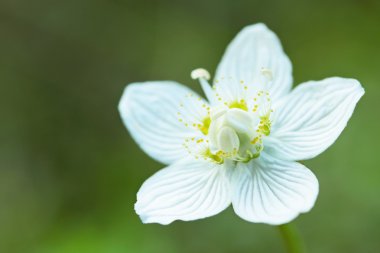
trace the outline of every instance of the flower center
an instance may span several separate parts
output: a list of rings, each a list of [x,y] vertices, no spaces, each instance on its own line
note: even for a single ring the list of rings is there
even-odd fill
[[[209,129],[209,147],[210,153],[223,159],[230,159],[234,161],[247,162],[259,156],[263,148],[262,141],[262,137],[263,133],[261,129],[263,125],[258,115],[253,114],[239,108],[233,108],[223,107],[211,111],[211,123]]]
[[[212,108],[208,107],[208,113],[206,117],[198,123],[193,125],[203,134],[203,138],[190,138],[186,139],[184,145],[190,154],[194,155],[196,159],[202,158],[210,160],[217,163],[223,163],[227,160],[238,162],[247,162],[259,157],[263,147],[263,137],[270,135],[271,125],[271,110],[269,93],[259,89],[255,92],[248,92],[248,86],[241,80],[243,95],[228,101],[219,96],[216,87],[211,88],[207,81],[209,78],[209,73],[201,68],[192,72],[192,77],[199,80],[208,100],[211,102]],[[265,69],[263,74],[270,75],[270,71]],[[191,125],[186,123],[184,125]]]

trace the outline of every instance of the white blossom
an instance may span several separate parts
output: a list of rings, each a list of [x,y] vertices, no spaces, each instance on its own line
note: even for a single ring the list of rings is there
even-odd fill
[[[191,77],[199,80],[207,100],[180,84],[170,81],[157,81],[131,84],[127,86],[119,104],[119,110],[124,123],[139,146],[154,159],[168,165],[145,181],[138,193],[135,210],[144,223],[168,224],[176,220],[193,220],[208,217],[219,213],[231,204],[237,215],[248,221],[276,225],[289,222],[301,213],[307,212],[314,206],[319,190],[318,182],[314,174],[298,161],[313,158],[328,148],[337,138],[345,127],[364,91],[359,82],[353,79],[335,77],[301,84],[291,91],[292,81],[292,66],[275,34],[262,24],[256,24],[243,29],[228,47],[217,69],[213,84],[209,85],[210,74],[204,69],[193,70]]]

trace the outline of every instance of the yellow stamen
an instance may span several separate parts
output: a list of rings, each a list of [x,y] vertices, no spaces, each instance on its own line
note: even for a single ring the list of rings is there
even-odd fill
[[[246,103],[245,100],[241,99],[240,101],[236,101],[232,102],[229,104],[229,108],[236,108],[241,109],[245,111],[248,111],[248,108]]]

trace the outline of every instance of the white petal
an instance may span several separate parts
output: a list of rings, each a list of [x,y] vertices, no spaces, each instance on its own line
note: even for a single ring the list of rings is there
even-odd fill
[[[275,113],[273,117],[273,126],[270,138],[266,139],[264,143],[266,150],[279,157],[290,160],[304,160],[312,158],[316,156],[328,148],[337,138],[343,130],[352,114],[359,99],[364,94],[364,90],[358,81],[353,79],[335,78],[329,78],[318,82],[312,81],[300,85],[279,103],[275,105]]]
[[[168,81],[150,82],[129,84],[126,88],[119,104],[119,110],[124,123],[135,140],[145,152],[155,159],[163,163],[168,164],[183,158],[189,155],[183,145],[185,139],[191,137],[196,137],[202,135],[193,125],[201,123],[203,117],[207,115],[206,107],[202,106],[205,102],[191,90],[177,83]]]
[[[225,209],[231,203],[230,188],[230,182],[227,177],[224,166],[201,160],[183,160],[175,164],[163,169],[144,182],[137,195],[137,201],[135,205],[135,210],[144,223],[153,223],[168,224],[176,220],[182,220],[186,221],[200,219],[214,215]]]
[[[228,47],[217,69],[216,75],[216,79],[223,93],[227,94],[238,94],[244,92],[256,91],[259,89],[264,89],[269,91],[273,99],[283,96],[289,92],[292,84],[292,67],[290,61],[283,50],[280,42],[276,35],[263,24],[256,24],[244,28],[235,38]],[[269,72],[271,81],[266,86],[264,85],[268,80]],[[228,80],[231,76],[235,82]],[[242,88],[247,85],[248,91]],[[227,81],[222,81],[223,76]],[[243,86],[240,81],[245,81]]]
[[[232,189],[233,193],[232,198],[233,207],[236,213],[242,218],[248,221],[276,225],[287,223],[294,219],[301,213],[308,212],[314,205],[319,189],[317,180],[313,173],[304,166],[296,162],[291,162],[270,157],[266,154],[262,154],[259,159],[247,164],[241,164],[235,171],[232,183]]]

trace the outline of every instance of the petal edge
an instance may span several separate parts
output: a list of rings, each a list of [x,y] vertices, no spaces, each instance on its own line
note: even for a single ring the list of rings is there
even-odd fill
[[[230,182],[226,174],[225,167],[201,160],[186,159],[161,170],[144,182],[137,195],[137,201],[135,205],[136,212],[140,217],[144,223],[158,223],[166,225],[176,220],[188,221],[210,217],[222,211],[229,206],[231,202],[230,189]]]
[[[268,152],[278,157],[289,160],[303,160],[310,159],[320,154],[332,145],[346,126],[348,121],[352,115],[356,105],[359,100],[364,94],[364,90],[358,80],[334,77],[325,79],[321,81],[312,81],[304,83],[295,88],[291,93],[274,106],[275,108],[272,132],[268,139],[266,138],[264,144]]]
[[[228,46],[217,69],[215,78],[219,83],[221,95],[227,97],[231,94],[244,99],[244,96],[239,94],[248,92],[253,94],[259,90],[264,89],[270,92],[272,99],[275,100],[289,93],[293,81],[292,74],[292,66],[290,60],[284,52],[280,41],[274,32],[269,29],[266,25],[259,23],[244,28],[240,31]],[[266,87],[267,78],[262,73],[263,68],[271,71],[273,77],[271,82]],[[222,77],[233,78],[235,82],[221,82]],[[240,81],[242,80],[248,89],[243,89]]]
[[[287,223],[296,218],[299,214],[307,212],[314,206],[319,190],[318,181],[314,174],[307,168],[299,163],[280,160],[263,154],[259,161],[255,161],[248,165],[240,166],[235,173],[232,186],[233,194],[232,201],[233,207],[237,215],[248,221],[258,223],[264,223],[272,225],[278,225]]]
[[[186,127],[185,119],[193,123],[201,123],[202,113],[207,115],[207,111],[201,106],[201,103],[207,103],[203,99],[186,87],[175,82],[169,81],[156,81],[154,82],[134,83],[130,84],[126,87],[118,106],[120,114],[124,124],[138,145],[149,155],[156,160],[165,164],[169,164],[184,158],[189,154],[183,146],[185,139],[191,137],[196,137],[202,133],[193,128],[188,123]],[[183,119],[180,120],[178,115],[180,112]],[[193,103],[194,100],[199,103]]]

